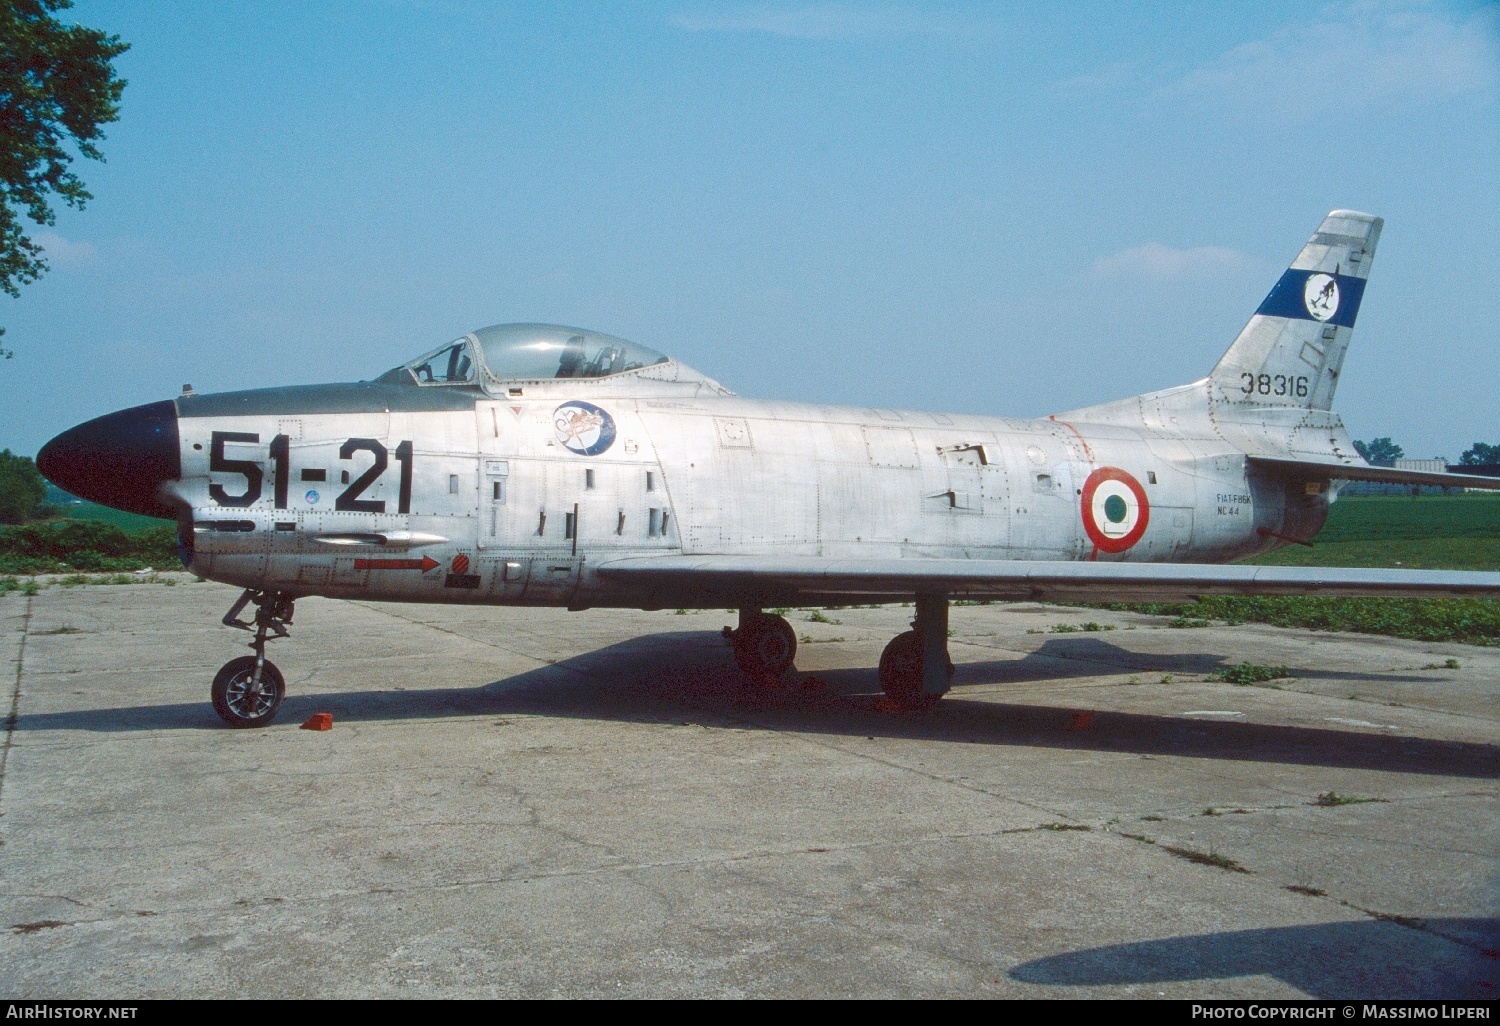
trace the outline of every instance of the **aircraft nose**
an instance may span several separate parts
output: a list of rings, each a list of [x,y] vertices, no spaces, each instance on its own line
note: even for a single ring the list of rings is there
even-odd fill
[[[161,483],[181,478],[181,461],[176,407],[173,401],[162,401],[108,414],[65,431],[44,445],[37,456],[37,467],[48,480],[74,495],[122,510],[174,520],[178,510],[157,494]]]

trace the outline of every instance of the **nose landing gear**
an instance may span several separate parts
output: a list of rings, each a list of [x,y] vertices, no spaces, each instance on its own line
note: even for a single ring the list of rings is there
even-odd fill
[[[274,718],[285,696],[285,681],[279,669],[264,656],[266,642],[279,637],[288,637],[294,609],[294,598],[281,592],[246,589],[223,619],[224,625],[252,632],[256,635],[250,645],[255,654],[232,659],[221,667],[213,682],[211,693],[214,710],[233,728],[266,727]],[[252,601],[257,609],[252,623],[238,619],[241,613]]]

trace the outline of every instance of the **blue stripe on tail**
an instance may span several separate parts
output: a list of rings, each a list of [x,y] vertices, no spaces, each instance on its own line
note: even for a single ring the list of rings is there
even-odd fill
[[[1327,272],[1288,269],[1273,288],[1256,312],[1261,315],[1318,321],[1307,308],[1304,298],[1307,280],[1314,275]],[[1335,314],[1321,323],[1352,328],[1356,317],[1366,282],[1361,278],[1330,275],[1335,279],[1339,293],[1339,303]]]

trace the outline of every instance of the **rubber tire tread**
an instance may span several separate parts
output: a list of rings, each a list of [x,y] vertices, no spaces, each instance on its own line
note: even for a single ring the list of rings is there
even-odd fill
[[[274,699],[267,713],[254,719],[239,717],[227,704],[227,692],[230,682],[241,672],[248,669],[252,672],[256,660],[254,656],[242,656],[231,660],[222,666],[216,675],[211,690],[212,703],[216,713],[232,728],[257,728],[269,725],[275,718],[284,699],[286,690],[284,677],[274,663],[266,659],[263,670],[263,680],[269,678],[274,688]]]

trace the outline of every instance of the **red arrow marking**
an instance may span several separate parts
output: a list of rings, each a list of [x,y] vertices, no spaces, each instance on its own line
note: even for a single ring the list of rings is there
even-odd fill
[[[424,573],[441,565],[429,556],[424,555],[421,559],[355,559],[355,570],[419,570]]]

